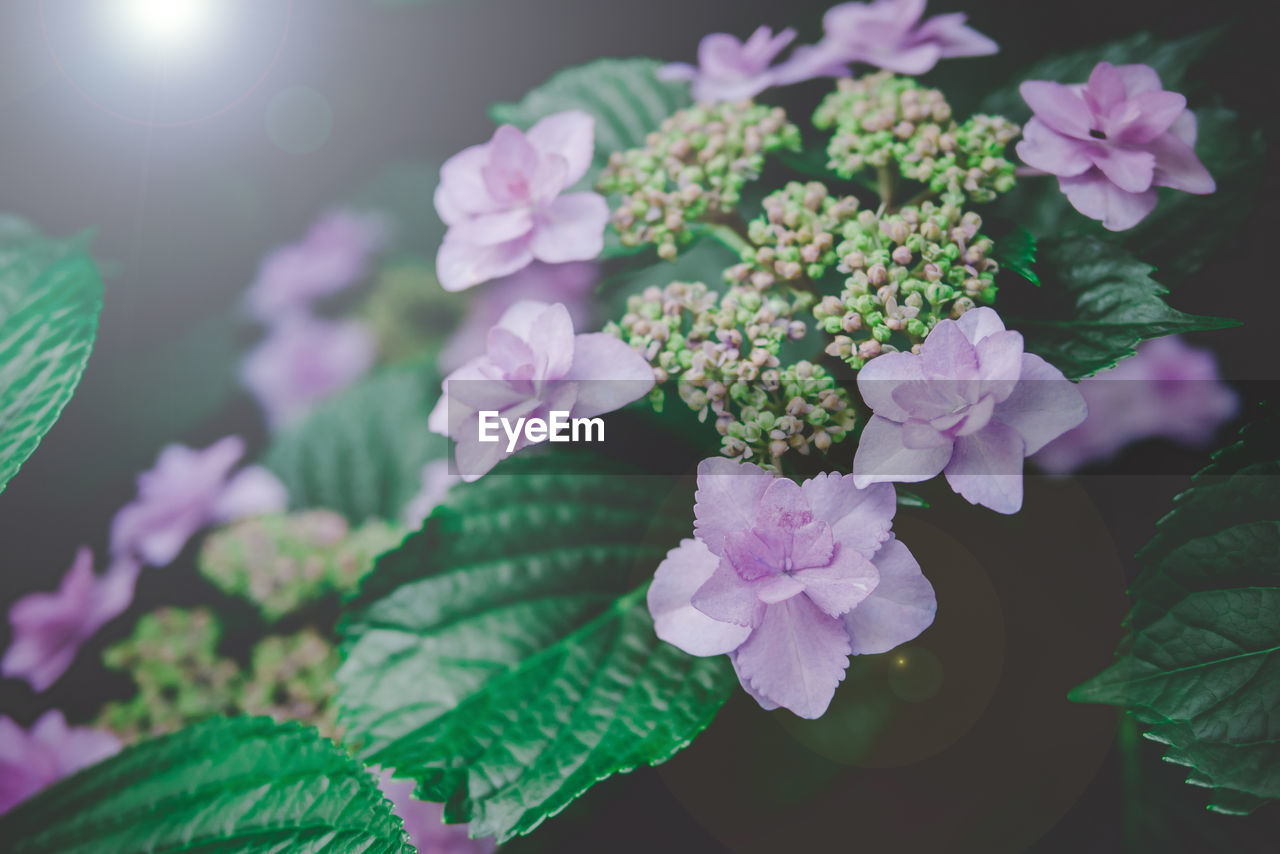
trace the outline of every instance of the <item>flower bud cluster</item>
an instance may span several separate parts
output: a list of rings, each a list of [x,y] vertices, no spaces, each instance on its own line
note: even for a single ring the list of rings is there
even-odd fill
[[[211,534],[206,540],[199,559],[200,572],[223,591],[253,601],[266,619],[273,621],[330,593],[352,590],[373,565],[374,557],[398,543],[404,531],[384,522],[374,521],[352,531],[343,517],[328,511],[317,510],[285,516],[258,517],[238,522]]]
[[[140,618],[131,637],[105,650],[103,660],[108,668],[129,673],[137,684],[137,694],[128,701],[108,703],[101,712],[98,725],[110,730],[126,741],[173,732],[193,722],[233,711],[233,699],[241,689],[241,675],[235,661],[218,655],[217,649],[221,628],[212,612],[203,608],[191,610],[164,608]]]
[[[857,369],[880,353],[907,349],[915,352],[939,320],[955,318],[977,305],[992,305],[996,296],[994,277],[999,265],[991,256],[993,241],[981,234],[982,218],[950,203],[927,202],[920,206],[906,206],[896,213],[878,216],[867,210],[845,225],[837,249],[839,271],[848,275],[841,295],[823,297],[812,309],[820,327],[835,337],[825,351]]]
[[[772,193],[763,200],[764,215],[752,221],[748,227],[748,237],[753,246],[749,253],[744,251],[742,264],[730,268],[726,274],[729,281],[743,284],[749,279],[752,286],[759,290],[780,282],[792,282],[807,276],[812,282],[820,279],[839,261],[835,249],[844,225],[857,215],[859,202],[852,196],[838,198],[831,196],[826,186],[818,182],[790,182],[782,190]]]
[[[814,297],[806,292],[757,286],[750,275],[743,282],[731,284],[722,296],[710,291],[704,284],[676,282],[664,288],[652,287],[628,300],[628,311],[619,323],[611,324],[606,330],[622,338],[654,364],[658,384],[674,379],[680,399],[702,419],[713,418],[726,456],[748,458],[776,470],[781,457],[791,450],[807,455],[812,447],[824,452],[847,436],[854,426],[855,413],[847,392],[821,367],[804,361],[782,366],[780,356],[784,341],[802,339],[809,329],[796,316],[812,308]]]
[[[332,737],[337,734],[336,709],[330,702],[338,689],[334,678],[339,662],[337,652],[332,644],[313,629],[305,629],[293,635],[267,637],[257,644],[253,650],[250,674],[243,691],[242,711],[247,714],[268,716],[278,720],[302,721],[318,727],[322,734]]]
[[[800,130],[788,121],[783,110],[745,100],[690,107],[667,118],[656,132],[649,134],[644,148],[614,153],[596,188],[605,194],[622,194],[622,203],[613,211],[612,222],[624,246],[655,245],[661,258],[674,259],[680,248],[693,239],[692,224],[731,214],[740,202],[743,185],[759,176],[767,153],[784,148],[799,150]]]
[[[895,167],[900,175],[926,185],[931,191],[959,205],[966,199],[983,203],[1014,187],[1014,165],[1004,156],[1006,147],[1021,133],[1018,126],[1001,117],[978,115],[961,124],[955,121],[950,107],[941,91],[921,87],[916,81],[880,71],[858,79],[839,79],[836,90],[825,98],[812,119],[819,129],[835,131],[828,147],[829,167],[846,179],[867,168]]]

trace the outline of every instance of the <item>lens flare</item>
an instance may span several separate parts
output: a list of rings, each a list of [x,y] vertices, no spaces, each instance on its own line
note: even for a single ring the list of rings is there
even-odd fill
[[[205,44],[215,28],[217,0],[116,0],[114,18],[122,36],[137,48],[167,55],[181,56],[189,54]]]

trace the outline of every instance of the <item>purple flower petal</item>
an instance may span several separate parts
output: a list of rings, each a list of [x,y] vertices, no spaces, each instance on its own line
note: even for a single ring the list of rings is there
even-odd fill
[[[759,597],[757,588],[750,582],[743,579],[740,573],[730,562],[728,558],[722,558],[709,578],[697,588],[691,599],[692,606],[710,619],[734,626],[749,628],[758,625],[764,614],[765,606]]]
[[[946,466],[952,455],[952,446],[948,444],[932,448],[911,449],[904,444],[903,425],[876,415],[871,418],[860,437],[853,464],[853,474],[857,487],[863,488],[871,484],[886,482],[918,482],[930,479],[940,473]]]
[[[841,544],[829,565],[818,568],[801,570],[793,577],[801,585],[806,596],[828,616],[839,617],[859,606],[879,584],[879,572],[874,565],[854,548]]]
[[[494,278],[510,275],[528,266],[534,259],[530,238],[526,237],[491,246],[478,246],[455,239],[450,239],[447,234],[437,255],[437,275],[444,290],[452,292],[460,291]]]
[[[691,604],[692,597],[712,576],[720,562],[699,540],[685,538],[677,548],[671,551],[659,566],[647,595],[648,606],[653,616],[658,637],[693,655],[708,656],[728,653],[737,648],[750,634],[750,627],[712,619]]]
[[[945,470],[946,479],[951,488],[971,503],[983,505],[999,513],[1012,514],[1021,509],[1023,493],[1022,474],[1022,462],[1025,455],[1025,443],[1016,429],[998,422],[992,422],[979,432],[957,439],[952,457]]]
[[[932,586],[922,573],[918,563],[904,544],[891,538],[875,556],[874,562],[879,574],[879,582],[874,591],[855,608],[844,616],[843,621],[851,640],[851,652],[856,655],[884,653],[915,638],[933,623],[937,607],[936,597]]]
[[[618,409],[647,395],[655,383],[652,366],[639,354],[622,341],[607,333],[590,333],[575,336],[573,361],[564,379],[578,382],[578,398],[573,417],[591,417]]]
[[[1066,380],[1062,373],[1038,356],[1024,353],[1021,357],[1021,381],[1010,396],[997,407],[995,413],[996,420],[1015,429],[1024,440],[1026,454],[1033,454],[1057,437],[1084,421],[1087,411],[1084,398],[1077,386]]]
[[[1108,230],[1123,231],[1133,227],[1153,211],[1158,201],[1158,195],[1154,187],[1142,193],[1129,193],[1116,186],[1096,168],[1079,176],[1059,178],[1059,187],[1076,210],[1092,219],[1099,220]]]
[[[1158,186],[1165,186],[1173,189],[1195,194],[1208,194],[1216,191],[1216,183],[1212,176],[1199,160],[1190,146],[1171,133],[1167,133],[1150,142],[1149,146],[1155,157],[1155,168],[1154,183]]]
[[[844,677],[850,651],[849,637],[841,621],[824,613],[805,596],[797,596],[784,602],[768,607],[759,625],[737,650],[733,660],[739,676],[763,696],[803,718],[818,718],[825,712],[839,683]]]
[[[694,528],[697,536],[717,556],[721,556],[725,536],[731,533],[748,529],[753,526],[761,499],[773,480],[772,476],[756,465],[713,456],[698,465],[694,512],[695,516]]]
[[[842,548],[853,548],[865,557],[870,557],[888,537],[896,510],[896,494],[891,486],[879,484],[863,489],[856,488],[854,476],[830,473],[818,475],[801,483],[801,489],[816,518],[830,526],[834,540],[842,544]]]
[[[542,209],[538,216],[531,246],[534,256],[544,263],[560,263],[595,259],[603,249],[603,234],[609,218],[608,204],[602,196],[594,193],[573,193],[561,196]]]
[[[1033,111],[1036,117],[1050,129],[1079,140],[1090,140],[1093,127],[1093,116],[1083,98],[1069,87],[1051,81],[1024,81],[1019,88],[1020,94]]]
[[[585,175],[592,162],[594,151],[594,117],[582,110],[570,110],[545,117],[537,122],[528,132],[528,140],[543,156],[554,155],[564,158],[567,168],[565,176],[565,187],[574,184]]]
[[[0,815],[64,777],[112,756],[121,749],[121,742],[110,732],[79,727],[68,727],[62,712],[55,709],[44,713],[29,731],[24,731],[9,717],[0,715]]]
[[[1094,162],[1111,183],[1127,193],[1140,193],[1150,188],[1154,178],[1155,156],[1152,152],[1112,147],[1100,147],[1093,154]]]
[[[1038,118],[1032,118],[1023,129],[1023,139],[1018,142],[1015,149],[1020,158],[1028,165],[1052,174],[1062,176],[1078,175],[1093,167],[1093,161],[1088,147],[1080,145],[1079,141],[1054,131]]]

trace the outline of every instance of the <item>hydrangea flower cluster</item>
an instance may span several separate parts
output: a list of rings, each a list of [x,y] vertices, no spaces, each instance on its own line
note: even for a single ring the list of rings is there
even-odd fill
[[[680,398],[704,420],[710,414],[721,437],[725,455],[750,459],[777,470],[780,458],[791,449],[807,455],[811,447],[823,452],[847,437],[855,425],[855,413],[848,394],[823,367],[804,360],[784,367],[779,359],[783,343],[806,335],[807,326],[795,316],[813,304],[809,292],[792,292],[786,296],[761,291],[749,276],[719,297],[703,284],[675,282],[662,289],[654,287],[628,299],[628,310],[620,322],[606,327],[650,360],[659,383],[675,378]]]
[[[337,651],[333,645],[313,629],[308,628],[290,636],[269,636],[254,646],[249,676],[244,684],[240,710],[247,714],[268,716],[278,720],[297,720],[315,726],[327,737],[336,737],[338,733],[337,712],[331,701],[336,693],[337,685],[334,677],[339,663]]]
[[[767,152],[800,148],[800,130],[788,121],[784,111],[745,100],[686,108],[664,120],[659,129],[649,135],[643,148],[614,153],[597,186],[603,193],[623,195],[622,203],[613,210],[612,222],[624,246],[655,245],[661,258],[674,259],[680,248],[693,240],[697,223],[714,223],[733,213],[740,202],[743,186],[760,175]]]
[[[659,567],[647,596],[658,636],[695,656],[729,655],[744,688],[766,709],[785,707],[801,717],[816,718],[825,713],[852,655],[882,653],[916,637],[933,622],[936,606],[935,592],[908,549],[892,536],[891,526],[896,507],[895,491],[886,485],[857,488],[851,475],[825,474],[800,483],[770,474],[751,464],[711,458],[699,464],[694,536],[670,551]]]
[[[749,223],[747,235],[753,247],[742,251],[743,263],[729,269],[726,274],[727,280],[742,283],[749,277],[754,288],[764,289],[778,282],[798,282],[806,277],[811,283],[820,280],[840,260],[835,247],[847,223],[858,214],[859,200],[854,196],[833,197],[821,182],[789,182],[783,189],[766,196],[762,203],[764,214]]]
[[[298,720],[318,727],[328,736],[337,736],[336,720],[328,704],[335,690],[332,678],[336,668],[336,652],[331,643],[309,628],[291,636],[269,636],[255,645],[247,673],[236,661],[218,652],[222,626],[207,608],[191,609],[163,608],[141,617],[131,636],[104,651],[105,666],[131,675],[138,691],[130,700],[107,703],[96,723],[129,742],[174,731],[210,717],[227,714],[265,714],[280,720]]]
[[[830,169],[848,179],[867,168],[896,169],[897,174],[925,185],[929,191],[957,204],[967,200],[986,203],[1015,186],[1014,165],[1004,156],[1007,145],[1019,136],[1019,127],[1001,117],[980,115],[958,124],[942,92],[922,87],[915,80],[881,72],[854,79],[841,79],[815,112],[813,124],[821,130],[835,129],[828,147]]]
[[[372,568],[375,557],[398,543],[404,532],[400,527],[374,519],[353,531],[342,516],[322,509],[283,516],[265,516],[236,523],[209,535],[202,548],[199,561],[200,572],[223,591],[254,603],[266,619],[274,621],[329,593],[351,591]]]
[[[175,731],[187,724],[230,711],[230,699],[240,687],[239,668],[235,662],[218,654],[217,649],[221,631],[216,617],[207,609],[163,608],[139,618],[132,636],[104,650],[103,661],[108,668],[131,674],[138,691],[130,700],[109,702],[101,711],[97,725],[117,734],[126,742]]]
[[[994,280],[999,265],[991,256],[995,242],[981,233],[982,217],[950,203],[925,202],[921,205],[904,207],[894,214],[878,215],[864,210],[842,227],[842,240],[837,246],[838,270],[847,276],[841,295],[823,297],[813,308],[821,329],[836,337],[825,351],[857,369],[879,354],[901,350],[917,351],[931,330],[943,319],[956,318],[976,306],[994,304],[998,292]]]

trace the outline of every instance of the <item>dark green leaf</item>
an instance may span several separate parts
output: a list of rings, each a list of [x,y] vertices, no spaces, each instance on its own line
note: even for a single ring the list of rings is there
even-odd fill
[[[643,764],[662,763],[704,729],[736,680],[726,659],[695,659],[655,639],[642,588],[625,592],[650,575],[670,547],[691,533],[689,485],[639,475],[595,458],[572,465],[560,454],[509,461],[476,483],[455,488],[419,533],[379,560],[346,620],[338,704],[352,744],[369,759],[423,782],[432,799],[447,801],[450,821],[476,821],[475,832],[507,838],[530,830],[600,780]]]
[[[914,492],[904,489],[900,485],[896,487],[897,502],[898,506],[926,509],[931,505],[921,496]]]
[[[81,240],[47,241],[18,220],[6,219],[0,222],[0,492],[34,451],[73,395],[93,347],[102,300],[102,281]]]
[[[1150,276],[1154,269],[1118,246],[1087,234],[1047,239],[1041,243],[1039,271],[1046,285],[1037,291],[1023,296],[1021,303],[1008,311],[1009,326],[1025,334],[1027,350],[1042,356],[1074,380],[1113,366],[1117,361],[1132,355],[1140,341],[1172,334],[1231,327],[1238,321],[1185,314],[1168,306],[1162,297],[1168,291]]]
[[[1031,232],[1021,227],[1016,227],[996,242],[994,257],[1001,267],[1016,273],[1034,285],[1039,286],[1041,282],[1034,269],[1037,250],[1037,240]]]
[[[50,788],[0,820],[0,837],[13,854],[273,854],[413,854],[400,821],[378,789],[374,777],[345,752],[310,729],[260,718],[219,718],[131,748]]]
[[[406,504],[420,489],[422,466],[446,455],[447,441],[429,430],[427,422],[440,388],[434,369],[417,364],[383,368],[352,388],[321,404],[300,424],[277,437],[265,455],[264,464],[285,482],[294,509],[324,508],[337,511],[358,525],[371,518],[398,519]]]
[[[1252,462],[1270,437],[1270,454],[1280,456],[1270,412],[1194,479],[1192,488],[1176,498],[1174,511],[1161,520],[1158,536],[1140,554],[1146,566],[1131,588],[1135,603],[1126,620],[1130,632],[1110,668],[1072,691],[1072,700],[1127,706],[1147,728],[1146,737],[1167,745],[1166,760],[1190,768],[1187,782],[1212,788],[1211,809],[1231,814],[1247,813],[1267,799],[1280,798],[1280,648],[1280,462]]]

